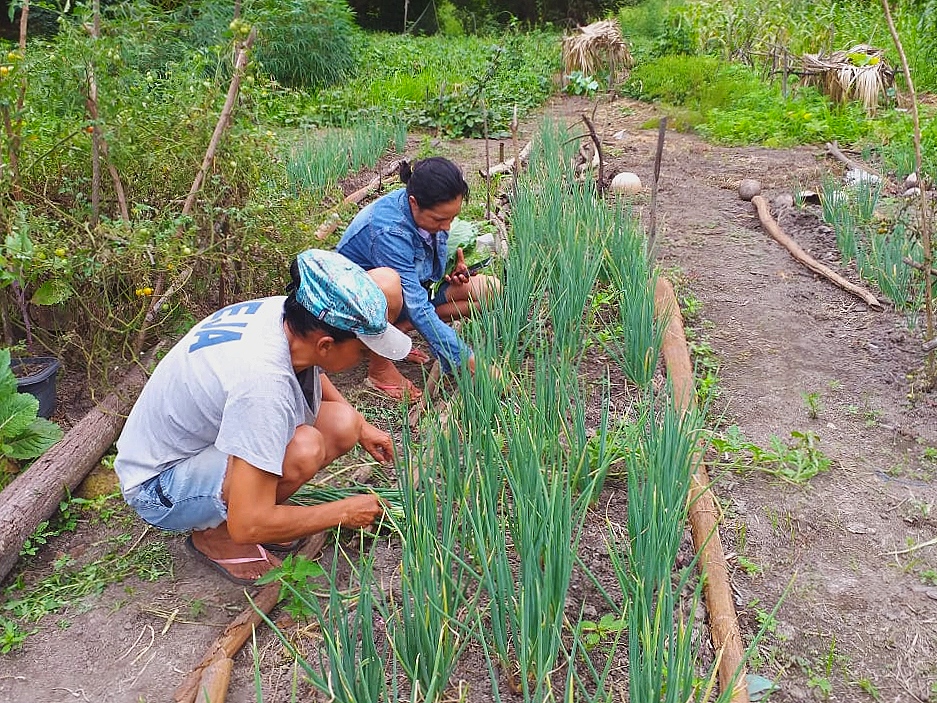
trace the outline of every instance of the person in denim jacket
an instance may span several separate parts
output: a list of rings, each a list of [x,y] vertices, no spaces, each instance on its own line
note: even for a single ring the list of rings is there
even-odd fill
[[[487,295],[498,290],[494,277],[471,274],[459,248],[454,269],[446,274],[448,229],[469,195],[469,189],[458,166],[443,157],[430,157],[411,166],[406,161],[400,165],[400,179],[407,187],[389,193],[366,206],[351,222],[337,246],[337,251],[367,270],[383,266],[395,270],[400,276],[403,294],[403,311],[393,324],[404,331],[417,330],[426,341],[446,374],[465,364],[473,374],[475,363],[473,352],[447,323],[473,312]],[[371,354],[366,384],[395,399],[417,400],[422,393],[387,359]],[[418,363],[425,363],[430,359],[417,348],[406,359]],[[431,296],[431,286],[443,282],[436,294]]]

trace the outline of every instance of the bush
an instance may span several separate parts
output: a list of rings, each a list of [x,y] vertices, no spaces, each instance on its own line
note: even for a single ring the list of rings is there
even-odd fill
[[[258,33],[253,57],[272,78],[282,85],[316,88],[340,83],[352,74],[360,40],[351,9],[345,0],[247,0],[243,5],[241,18],[245,23],[256,26]],[[190,41],[194,46],[203,48],[222,43],[230,34],[229,26],[232,21],[231,4],[220,0],[211,0],[202,5],[189,33]]]
[[[846,144],[852,144],[871,132],[872,126],[858,104],[834,105],[813,88],[798,88],[785,98],[776,84],[765,84],[752,69],[736,64],[725,63],[713,57],[667,56],[634,69],[624,89],[634,97],[683,107],[679,118],[712,140],[726,144],[746,144],[757,143],[769,146],[783,146],[836,139]]]

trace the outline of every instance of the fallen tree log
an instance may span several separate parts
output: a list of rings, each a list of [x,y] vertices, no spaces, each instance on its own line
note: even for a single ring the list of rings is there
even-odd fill
[[[119,387],[69,430],[62,439],[9,484],[0,494],[0,579],[4,578],[14,566],[26,541],[35,531],[40,522],[50,517],[56,510],[68,491],[75,489],[115,441],[132,406],[146,381],[146,375],[142,366],[137,364],[125,377]]]
[[[709,617],[711,636],[716,657],[721,692],[731,691],[731,703],[749,703],[744,664],[744,653],[723,548],[718,532],[719,517],[701,450],[697,450],[694,462],[695,472],[691,480],[688,516],[694,545],[699,555],[699,568],[703,579],[705,603]],[[690,357],[682,320],[672,285],[665,278],[658,278],[655,291],[655,309],[658,319],[666,323],[662,349],[668,376],[672,384],[675,406],[684,413],[696,408],[696,394]]]
[[[838,286],[862,299],[873,309],[882,310],[883,306],[871,292],[864,288],[852,283],[825,265],[817,261],[803,250],[792,238],[783,231],[770,214],[770,208],[764,197],[756,194],[751,201],[755,207],[762,225],[769,235],[788,250],[794,258],[811,270],[833,282]]]

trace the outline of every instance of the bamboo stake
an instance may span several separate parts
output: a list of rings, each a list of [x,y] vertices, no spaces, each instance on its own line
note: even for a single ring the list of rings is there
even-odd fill
[[[14,111],[15,125],[10,113],[9,106],[5,105],[0,106],[0,115],[2,115],[3,126],[8,138],[8,155],[11,177],[11,188],[13,199],[18,200],[21,196],[19,160],[19,151],[23,121],[23,110],[28,83],[28,79],[23,67],[20,77],[19,91]],[[21,59],[25,59],[26,42],[29,10],[29,0],[24,0],[21,6],[21,13],[19,25],[19,40],[18,47]],[[3,166],[3,157],[0,153],[0,166]]]
[[[702,455],[702,450],[698,448],[695,460],[696,472],[692,478],[689,499],[689,519],[694,545],[700,555],[699,567],[704,583],[704,591],[714,649],[717,653],[720,687],[723,692],[731,691],[731,703],[749,703],[745,676],[744,653],[722,544],[718,533],[719,515],[711,489],[711,484]],[[675,406],[685,413],[696,407],[696,393],[693,378],[693,371],[682,320],[672,284],[661,276],[657,281],[655,292],[655,306],[657,317],[666,323],[662,349],[668,376],[673,386]]]
[[[238,93],[241,79],[246,68],[249,52],[256,38],[256,28],[252,28],[251,32],[239,49],[226,99],[203,159],[180,214],[184,217],[191,212],[205,176],[213,161],[222,136],[230,122]],[[134,358],[138,356],[144,345],[149,327],[153,322],[164,298],[163,293],[165,285],[165,272],[161,272],[155,284],[150,306],[132,347]],[[193,273],[190,265],[178,274],[177,281],[186,279]],[[176,233],[176,237],[181,236],[181,226]]]
[[[764,228],[774,239],[788,250],[794,258],[811,270],[824,277],[843,289],[861,298],[873,309],[882,310],[883,306],[871,292],[864,288],[850,282],[828,267],[817,261],[803,250],[790,236],[783,232],[771,216],[767,201],[761,195],[757,195],[752,198],[752,202],[756,209],[761,223]]]

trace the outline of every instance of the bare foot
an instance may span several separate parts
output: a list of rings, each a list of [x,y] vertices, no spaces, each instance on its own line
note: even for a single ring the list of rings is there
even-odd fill
[[[366,382],[370,387],[383,393],[397,400],[401,400],[406,396],[412,403],[422,398],[422,392],[410,380],[403,376],[391,361],[381,358],[372,358],[369,368]]]

